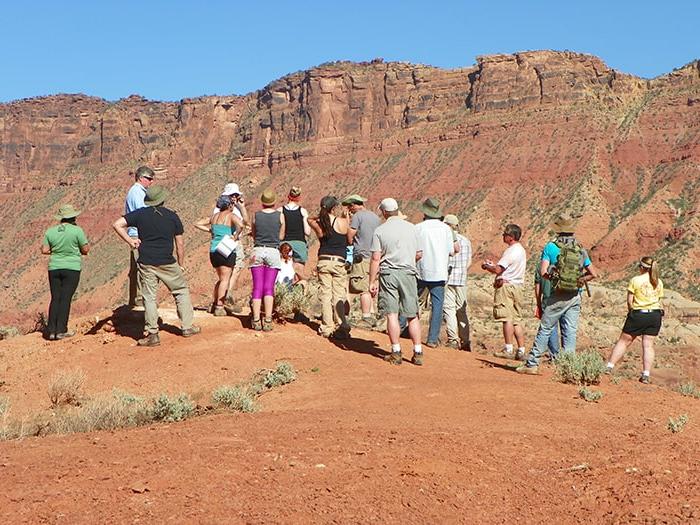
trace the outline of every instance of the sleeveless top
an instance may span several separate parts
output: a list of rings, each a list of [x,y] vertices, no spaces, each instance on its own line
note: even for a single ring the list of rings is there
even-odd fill
[[[328,255],[337,256],[345,259],[346,255],[347,238],[345,234],[341,234],[333,229],[330,236],[325,236],[320,239],[320,246],[318,254],[321,255]],[[336,218],[333,219],[332,226],[335,224]]]
[[[285,236],[284,241],[305,241],[303,218],[300,206],[294,210],[290,210],[285,207],[281,208],[285,218]]]
[[[278,248],[280,243],[279,237],[280,225],[280,211],[275,211],[271,213],[266,213],[262,211],[255,212],[255,232],[254,247],[262,246],[267,247]]]
[[[211,231],[212,237],[210,245],[210,252],[216,252],[216,247],[225,235],[233,235],[236,230],[235,226],[229,226],[225,224],[218,224],[214,223],[216,224],[211,224]]]

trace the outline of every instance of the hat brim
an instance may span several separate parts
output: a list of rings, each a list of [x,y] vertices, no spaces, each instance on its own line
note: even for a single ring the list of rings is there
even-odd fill
[[[58,220],[75,218],[75,217],[79,216],[82,212],[82,211],[77,210],[73,212],[66,214],[59,214],[54,216],[54,218]]]
[[[150,207],[162,205],[165,202],[166,198],[165,197],[155,200],[144,200],[144,204],[147,206],[152,206]]]
[[[555,224],[552,226],[552,230],[556,233],[574,233],[575,231],[575,227],[573,224],[569,223],[566,223],[562,224]]]
[[[438,208],[436,211],[434,208],[425,206],[426,205],[421,205],[421,210],[425,216],[429,217],[430,218],[442,218],[443,216],[441,210]]]

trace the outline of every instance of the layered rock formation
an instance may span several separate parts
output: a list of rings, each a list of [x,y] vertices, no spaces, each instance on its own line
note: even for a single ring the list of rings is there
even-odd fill
[[[547,237],[550,221],[560,211],[580,215],[579,234],[608,279],[626,279],[640,254],[656,254],[663,262],[669,284],[700,298],[698,283],[700,180],[700,67],[697,61],[654,80],[644,80],[612,70],[596,57],[567,52],[542,51],[479,57],[476,66],[448,71],[432,67],[402,63],[331,63],[280,78],[257,92],[241,97],[205,97],[173,103],[150,102],[135,96],[113,103],[80,95],[64,95],[0,104],[0,213],[6,227],[0,239],[1,275],[11,290],[3,299],[3,310],[40,308],[47,298],[42,265],[32,254],[56,204],[68,200],[87,208],[81,219],[106,262],[90,259],[90,279],[82,289],[82,304],[105,302],[103,290],[110,290],[110,301],[119,302],[124,271],[125,252],[109,231],[109,224],[120,212],[130,170],[142,162],[153,165],[173,191],[172,203],[188,221],[207,210],[220,185],[229,180],[239,181],[250,195],[269,185],[282,191],[293,182],[305,187],[310,208],[323,193],[365,192],[375,201],[390,194],[399,197],[410,213],[426,195],[436,195],[461,218],[480,255],[501,252],[499,230],[506,221],[517,221],[526,231],[525,242],[533,258]],[[203,252],[192,253],[193,281],[201,278],[202,294],[209,287],[203,237],[190,237],[188,242]]]

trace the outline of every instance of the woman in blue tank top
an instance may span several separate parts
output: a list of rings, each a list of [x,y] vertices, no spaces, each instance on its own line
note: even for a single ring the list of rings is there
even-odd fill
[[[209,218],[203,218],[194,225],[197,229],[211,233],[212,238],[210,244],[210,263],[215,268],[218,279],[214,287],[212,311],[215,316],[226,316],[224,305],[225,297],[229,287],[229,283],[236,260],[236,249],[227,256],[222,255],[217,249],[224,237],[230,236],[237,242],[243,228],[243,224],[239,217],[232,213],[232,204],[229,196],[220,196],[217,202],[218,211]]]

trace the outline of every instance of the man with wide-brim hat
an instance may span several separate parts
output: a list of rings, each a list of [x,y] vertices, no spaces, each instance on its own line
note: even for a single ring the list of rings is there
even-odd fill
[[[558,216],[551,226],[557,237],[546,244],[542,253],[539,270],[541,285],[541,291],[537,298],[538,313],[541,319],[532,350],[527,356],[525,364],[516,369],[519,373],[538,374],[540,360],[548,348],[551,335],[558,326],[561,333],[561,340],[564,352],[575,352],[578,323],[581,309],[581,292],[586,283],[595,278],[596,274],[587,251],[575,240],[574,233],[576,224],[571,216]],[[556,350],[551,358],[556,359]]]
[[[135,183],[131,186],[125,198],[124,215],[145,207],[144,201],[148,188],[153,184],[155,177],[155,173],[149,166],[140,166],[135,170],[134,175]],[[139,310],[143,308],[143,302],[138,272],[137,259],[138,261],[138,249],[132,249],[130,253],[129,283],[128,292],[128,305]],[[138,239],[138,230],[134,227],[129,227],[128,232],[129,236],[135,239]]]
[[[455,240],[451,228],[442,222],[443,214],[440,208],[439,200],[431,197],[426,199],[419,207],[423,213],[423,221],[415,225],[422,251],[422,258],[417,262],[418,278],[418,292],[419,296],[427,289],[430,295],[431,311],[426,346],[433,348],[438,347],[440,343],[439,339],[443,317],[444,291],[448,276],[449,257],[453,255],[459,251],[459,245]]]
[[[160,344],[158,329],[158,314],[156,296],[159,281],[163,282],[175,298],[178,316],[181,322],[182,336],[187,337],[200,333],[200,327],[193,325],[193,309],[187,283],[184,274],[184,229],[181,221],[177,214],[164,206],[168,193],[164,187],[153,185],[147,191],[144,199],[145,207],[124,215],[113,224],[116,233],[133,248],[138,250],[138,267],[145,309],[144,319],[146,336],[138,341],[138,346],[156,346]],[[136,239],[128,235],[128,227],[137,227],[140,235]],[[173,247],[176,253],[173,257]]]
[[[361,320],[355,324],[360,327],[370,329],[376,325],[376,318],[372,315],[373,301],[369,289],[369,276],[372,239],[376,228],[382,223],[377,214],[365,207],[366,199],[358,194],[351,194],[344,198],[341,204],[347,208],[350,219],[350,226],[347,237],[348,241],[352,246],[352,265],[348,277],[349,281],[348,285],[349,293],[360,295]]]
[[[65,204],[59,207],[58,213],[53,217],[58,220],[70,219],[74,218],[78,216],[83,212],[74,208],[72,204]]]

